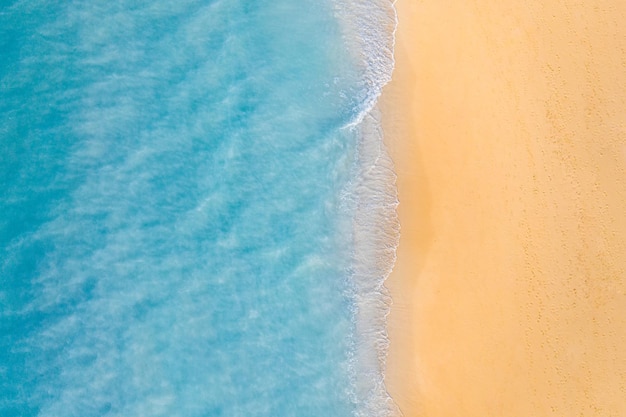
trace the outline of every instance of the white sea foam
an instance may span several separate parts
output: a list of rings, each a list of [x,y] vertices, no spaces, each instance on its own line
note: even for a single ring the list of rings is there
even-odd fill
[[[388,394],[384,383],[387,351],[389,343],[386,330],[386,324],[391,302],[391,298],[384,284],[392,269],[395,262],[400,229],[396,208],[398,203],[393,164],[384,145],[379,109],[375,107],[364,116],[357,129],[360,137],[357,166],[358,175],[352,189],[355,207],[353,280],[355,303],[355,323],[356,327],[354,361],[355,394],[359,405],[356,416],[360,417],[397,416],[401,413]]]
[[[354,250],[352,275],[355,306],[355,343],[352,362],[355,401],[357,405],[356,417],[385,417],[400,416],[401,412],[388,393],[385,386],[386,359],[389,342],[386,329],[387,319],[392,301],[384,284],[396,261],[396,249],[399,241],[400,227],[396,209],[398,204],[395,173],[393,163],[384,145],[380,111],[377,104],[383,88],[390,81],[394,66],[394,51],[397,17],[394,4],[390,1],[339,0],[337,14],[343,26],[345,39],[352,48],[360,78],[359,89],[356,93],[357,102],[353,117],[345,126],[357,135],[358,141],[354,180],[350,185],[346,193],[355,217],[353,230]]]
[[[336,16],[341,23],[344,38],[357,68],[360,78],[359,90],[355,92],[355,112],[351,120],[347,123],[345,127],[354,127],[360,124],[364,118],[375,106],[384,86],[390,81],[395,63],[394,58],[395,36],[397,25],[397,17],[394,2],[387,0],[368,1],[364,0],[337,0]]]

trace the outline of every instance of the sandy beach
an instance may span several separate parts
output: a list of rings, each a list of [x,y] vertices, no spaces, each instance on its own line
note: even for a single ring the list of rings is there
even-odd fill
[[[406,417],[626,416],[626,24],[626,1],[497,1],[397,0],[399,23],[396,48],[396,69],[382,99],[386,141],[398,172],[399,212],[402,230],[397,263],[388,283],[394,302],[389,320],[388,389]]]

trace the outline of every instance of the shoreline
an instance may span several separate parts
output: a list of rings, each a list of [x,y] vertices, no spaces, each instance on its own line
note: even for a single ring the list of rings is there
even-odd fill
[[[387,389],[405,417],[571,415],[626,416],[626,287],[626,118],[626,29],[620,23],[626,19],[626,5],[614,6],[601,2],[554,4],[514,1],[472,4],[396,1],[399,22],[396,34],[396,67],[380,101],[386,144],[395,165],[399,198],[400,237],[396,265],[386,283],[393,300],[388,325]]]

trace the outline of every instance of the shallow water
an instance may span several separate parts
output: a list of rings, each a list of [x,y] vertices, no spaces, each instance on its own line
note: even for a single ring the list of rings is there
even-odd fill
[[[377,258],[381,238],[393,242],[393,233],[378,235],[376,215],[394,219],[395,193],[392,174],[370,111],[388,72],[389,56],[364,53],[363,45],[379,36],[375,31],[345,23],[366,18],[365,9],[317,0],[136,2],[91,0],[66,2],[16,1],[0,11],[0,98],[0,307],[0,415],[9,416],[311,416],[387,415],[390,411],[382,381],[386,303],[382,284],[392,253],[381,254],[381,268],[366,265],[362,248],[368,248],[367,259]]]

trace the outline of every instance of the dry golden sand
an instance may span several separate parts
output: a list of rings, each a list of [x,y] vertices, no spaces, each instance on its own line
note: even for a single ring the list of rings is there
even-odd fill
[[[394,300],[389,327],[391,342],[387,386],[406,417],[626,416],[626,1],[493,0],[398,0],[399,27],[394,78],[382,97],[386,140],[397,168],[402,232],[396,267],[388,283]]]

